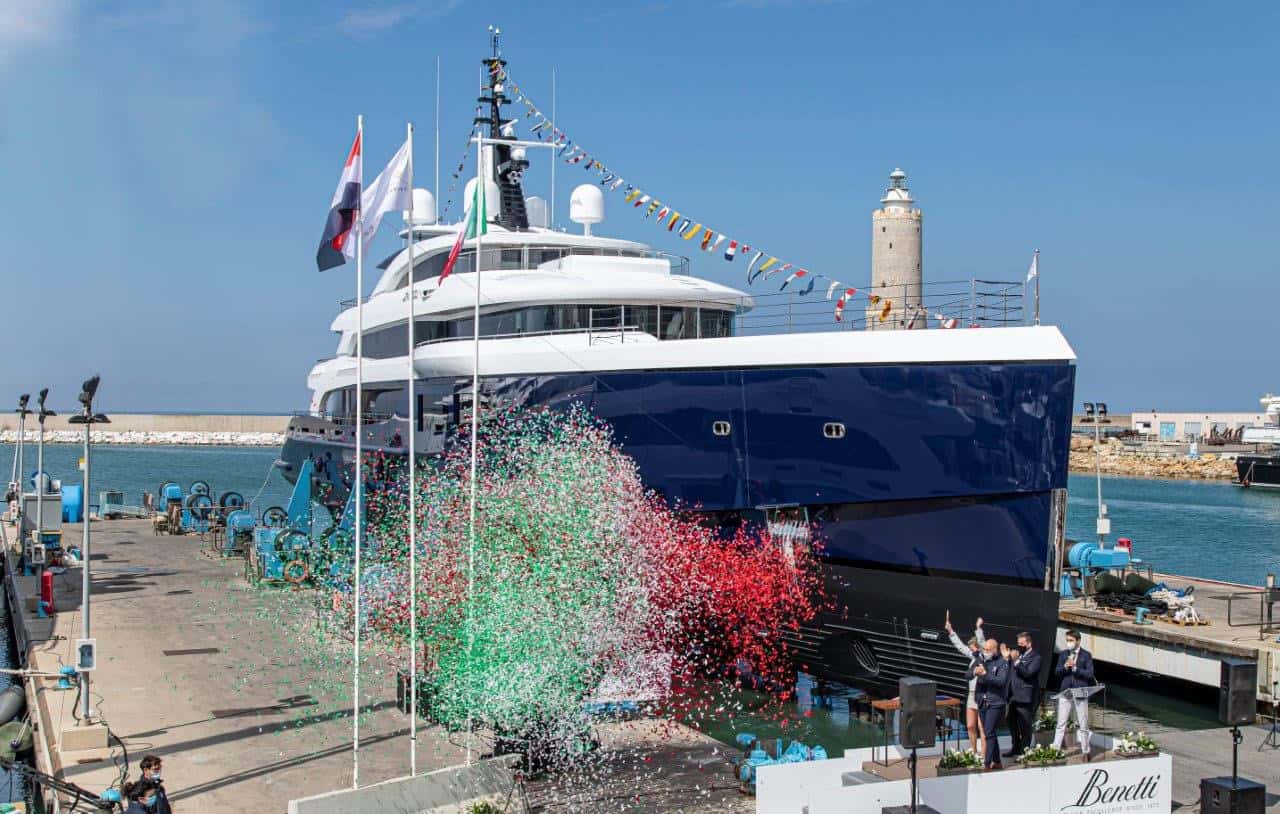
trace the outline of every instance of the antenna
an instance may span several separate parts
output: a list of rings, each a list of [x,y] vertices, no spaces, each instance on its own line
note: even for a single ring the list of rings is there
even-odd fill
[[[501,33],[500,28],[494,25],[489,25],[488,30],[491,36],[492,58],[497,59],[501,58],[500,43],[499,41]]]

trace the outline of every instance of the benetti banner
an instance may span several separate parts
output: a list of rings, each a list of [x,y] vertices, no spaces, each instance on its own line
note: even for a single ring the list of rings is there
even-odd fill
[[[1165,814],[1171,811],[1171,759],[1167,755],[1154,759],[1112,760],[1055,769],[1050,787],[1052,814]]]

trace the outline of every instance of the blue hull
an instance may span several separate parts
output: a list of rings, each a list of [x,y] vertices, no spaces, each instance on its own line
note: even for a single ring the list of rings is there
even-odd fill
[[[1065,363],[920,364],[559,374],[483,380],[482,391],[490,401],[527,406],[586,404],[613,426],[618,441],[637,463],[645,482],[670,500],[722,518],[760,516],[763,507],[800,506],[821,525],[833,586],[845,607],[838,618],[822,620],[801,641],[812,671],[832,678],[888,688],[905,669],[936,678],[955,691],[963,689],[958,655],[936,639],[946,610],[965,624],[980,614],[1011,634],[1024,627],[1049,651],[1056,619],[1056,595],[1045,589],[1055,490],[1066,489],[1075,366]],[[309,455],[350,449],[351,440],[313,417],[292,428],[282,458],[295,469]],[[450,428],[470,399],[469,380],[420,382],[418,404]],[[856,672],[832,649],[865,651],[848,637],[855,636],[879,656],[877,669]],[[933,652],[929,658],[902,658],[896,650]]]

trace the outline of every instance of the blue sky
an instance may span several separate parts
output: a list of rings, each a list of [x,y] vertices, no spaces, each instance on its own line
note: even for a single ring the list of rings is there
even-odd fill
[[[4,150],[0,237],[5,247],[0,401],[48,383],[55,405],[71,405],[80,378],[100,370],[105,409],[275,412],[306,407],[305,373],[335,346],[327,328],[339,300],[353,295],[351,266],[317,275],[313,254],[357,113],[366,115],[366,172],[371,177],[402,140],[405,120],[416,122],[419,181],[432,168],[435,59],[443,62],[441,161],[446,182],[461,153],[489,23],[501,24],[511,72],[540,105],[549,106],[551,70],[557,69],[559,123],[615,169],[695,216],[823,273],[858,282],[868,278],[871,212],[894,165],[905,168],[925,217],[925,279],[1020,278],[1035,247],[1042,250],[1043,318],[1061,326],[1079,354],[1077,400],[1106,399],[1116,409],[1253,409],[1261,392],[1280,388],[1275,358],[1280,117],[1274,95],[1280,68],[1280,5],[1261,3],[848,3],[766,1],[501,4],[454,0],[353,3],[10,0],[0,6],[0,136]],[[611,217],[598,231],[684,248],[609,198]],[[695,273],[740,285],[742,268],[709,257],[695,262]],[[529,172],[527,192],[546,194],[548,173],[541,161]],[[561,205],[584,173],[559,172]],[[374,258],[395,246],[394,229],[384,227]]]

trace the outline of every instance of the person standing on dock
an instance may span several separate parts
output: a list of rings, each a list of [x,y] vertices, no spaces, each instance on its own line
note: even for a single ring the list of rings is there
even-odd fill
[[[997,733],[1006,711],[1011,671],[1010,663],[1000,656],[998,641],[988,637],[983,644],[983,662],[973,668],[972,672],[977,678],[977,697],[986,743],[984,759],[984,769],[991,770],[1003,768]]]
[[[1073,628],[1065,634],[1066,648],[1059,655],[1055,672],[1060,681],[1060,692],[1057,698],[1057,720],[1054,743],[1055,748],[1062,749],[1069,718],[1074,713],[1076,719],[1077,733],[1082,755],[1087,762],[1091,759],[1090,750],[1091,733],[1088,728],[1088,688],[1094,684],[1094,667],[1091,654],[1081,646],[1081,633]]]
[[[958,652],[968,660],[966,675],[968,679],[968,695],[966,703],[966,726],[970,747],[980,755],[984,754],[986,746],[976,695],[976,686],[977,678],[973,674],[973,668],[982,661],[982,650],[985,639],[983,628],[983,619],[978,617],[975,627],[975,636],[970,638],[967,643],[961,640],[951,624],[948,610],[944,626],[951,642]]]
[[[1009,650],[1011,668],[1010,687],[1009,724],[1012,746],[1006,757],[1020,755],[1032,746],[1034,718],[1040,702],[1040,674],[1042,661],[1039,653],[1034,647],[1030,634],[1024,630],[1017,635],[1017,648]]]
[[[163,785],[162,774],[162,760],[159,756],[148,754],[141,759],[140,766],[143,779],[154,784],[156,791],[156,800],[151,809],[156,814],[171,814],[171,808]]]

